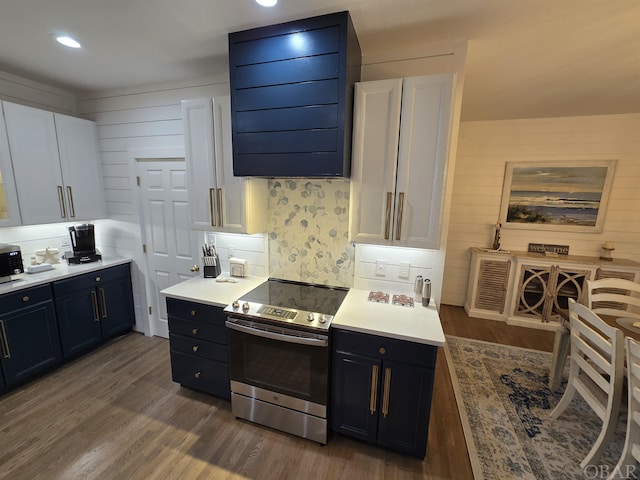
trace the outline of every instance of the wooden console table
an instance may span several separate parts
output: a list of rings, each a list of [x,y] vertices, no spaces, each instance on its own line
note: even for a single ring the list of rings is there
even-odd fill
[[[640,280],[640,262],[622,259],[607,261],[595,257],[568,255],[548,256],[539,253],[517,252],[501,253],[474,247],[471,251],[471,266],[466,301],[464,307],[469,316],[473,317],[505,321],[510,324],[550,330],[555,330],[560,326],[561,314],[568,309],[568,299],[573,298],[577,301],[582,300],[584,280],[614,277],[628,279],[636,282]]]

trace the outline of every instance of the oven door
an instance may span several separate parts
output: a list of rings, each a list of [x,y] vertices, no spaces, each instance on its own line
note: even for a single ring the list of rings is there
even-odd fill
[[[283,396],[269,395],[268,401],[299,410],[313,410],[315,405],[322,406],[325,412],[328,400],[328,381],[329,359],[328,336],[324,334],[316,334],[233,317],[229,317],[226,324],[229,330],[229,366],[232,391],[242,388],[241,393],[259,398],[261,392],[276,392]],[[296,406],[286,404],[286,397],[302,400],[305,407],[297,407],[302,403],[295,401]]]

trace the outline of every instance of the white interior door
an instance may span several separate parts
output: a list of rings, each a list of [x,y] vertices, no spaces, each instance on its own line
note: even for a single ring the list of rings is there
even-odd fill
[[[159,292],[166,288],[199,274],[191,271],[191,267],[199,264],[198,245],[198,233],[191,232],[188,205],[186,166],[184,159],[148,160],[138,159],[137,169],[140,180],[140,200],[147,264],[147,280],[150,284],[148,290],[151,296],[149,300],[152,307],[150,326],[150,334],[168,338],[168,330],[166,304]]]

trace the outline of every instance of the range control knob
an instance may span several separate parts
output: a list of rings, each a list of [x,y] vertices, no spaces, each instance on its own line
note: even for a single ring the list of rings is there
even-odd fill
[[[250,307],[249,303],[245,302],[244,304],[243,302],[242,308],[243,312],[248,312],[250,308]]]
[[[314,320],[314,316],[313,313],[308,313],[306,319],[308,322],[312,322]]]
[[[327,315],[325,314],[324,314],[320,316],[319,322],[322,324],[326,323],[328,319]]]
[[[232,308],[236,309],[240,306],[238,301],[236,300],[232,302]]]

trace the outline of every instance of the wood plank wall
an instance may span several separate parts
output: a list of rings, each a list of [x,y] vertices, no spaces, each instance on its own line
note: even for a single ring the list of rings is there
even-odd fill
[[[0,100],[4,100],[10,102],[59,113],[70,115],[76,115],[76,97],[72,92],[30,80],[4,72],[0,71]]]
[[[442,303],[461,306],[465,301],[470,258],[470,246],[487,247],[491,245],[500,207],[505,165],[507,161],[530,162],[555,160],[560,166],[564,161],[618,159],[602,233],[547,232],[532,230],[502,230],[502,249],[526,251],[528,243],[544,243],[570,245],[570,254],[600,256],[600,246],[607,240],[615,242],[614,256],[640,261],[640,157],[640,114],[508,120],[504,121],[462,122],[460,130],[445,267]]]

